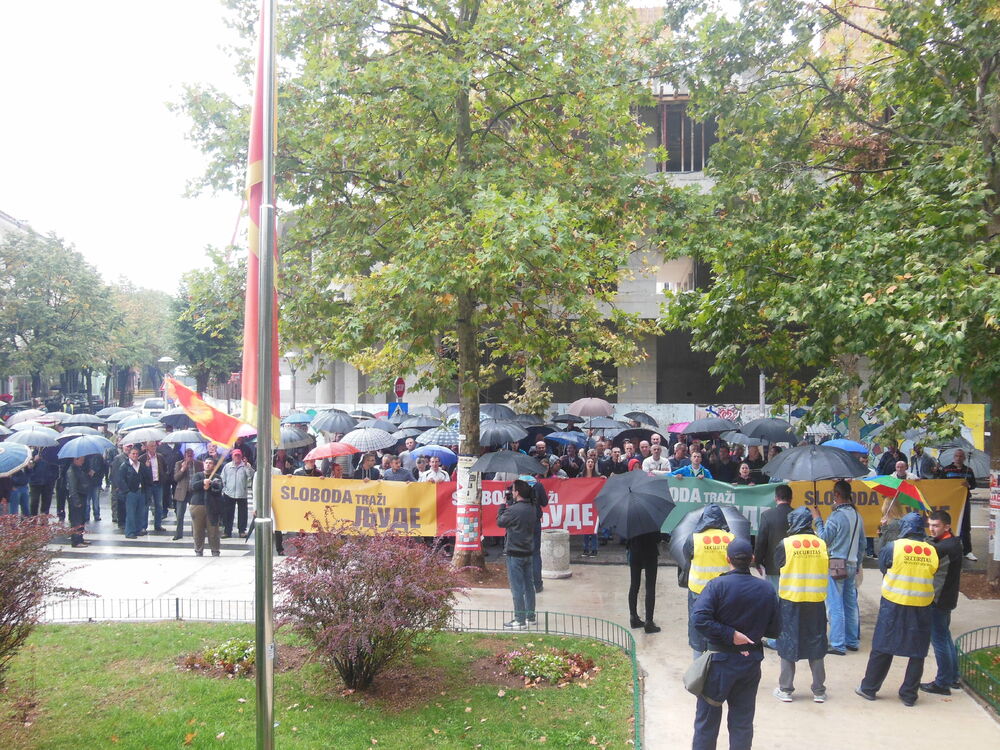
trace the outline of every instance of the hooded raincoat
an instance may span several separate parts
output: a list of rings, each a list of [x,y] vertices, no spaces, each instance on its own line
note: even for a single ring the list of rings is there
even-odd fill
[[[889,601],[883,596],[880,601],[880,608],[873,636],[872,650],[901,657],[926,658],[930,642],[932,606],[914,606],[902,605]],[[880,552],[879,561],[883,576],[892,565],[895,545],[916,541],[921,542],[925,539],[924,521],[918,513],[909,513],[900,521],[900,538],[886,545]]]
[[[693,533],[698,534],[710,529],[729,531],[729,527],[721,508],[715,504],[710,504],[704,508],[700,519]],[[707,639],[694,627],[691,616],[692,610],[698,598],[697,594],[688,589],[688,635],[690,647],[695,651],[703,652],[708,649]],[[685,583],[688,578],[694,550],[693,535],[684,542],[683,553],[684,561]]]
[[[777,651],[781,658],[792,662],[805,659],[820,659],[825,657],[828,648],[827,639],[827,621],[825,601],[815,602],[795,602],[779,598],[779,608],[781,623],[781,634],[777,640]],[[788,537],[800,534],[808,534],[815,535],[811,513],[805,506],[792,511],[788,517]],[[780,567],[785,566],[786,560],[784,545],[780,543],[775,550],[775,563]]]

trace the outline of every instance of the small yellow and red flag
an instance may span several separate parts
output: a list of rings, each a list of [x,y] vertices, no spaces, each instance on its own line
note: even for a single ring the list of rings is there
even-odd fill
[[[245,424],[240,420],[208,404],[196,392],[168,376],[166,382],[167,396],[177,401],[184,411],[195,423],[202,435],[214,442],[229,447],[233,446],[243,429],[245,435]]]

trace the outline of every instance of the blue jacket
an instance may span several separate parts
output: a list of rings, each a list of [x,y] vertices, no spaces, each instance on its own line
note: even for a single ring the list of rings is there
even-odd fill
[[[764,636],[777,637],[780,633],[779,609],[777,596],[772,587],[767,581],[752,576],[748,571],[733,570],[710,581],[698,597],[691,612],[691,619],[695,629],[708,640],[708,649],[726,654],[750,651],[752,657],[759,661],[763,659],[761,640]],[[735,631],[741,632],[753,641],[753,645],[734,646],[733,635]]]
[[[671,476],[686,477],[693,477],[692,466],[688,464],[677,469],[671,472]],[[706,466],[702,465],[702,469],[705,479],[713,479],[712,474]]]
[[[59,448],[44,448],[36,459],[31,472],[29,480],[29,485],[54,485],[58,479],[60,473],[57,455]]]
[[[829,557],[846,559],[849,564],[855,564],[859,569],[863,563],[866,540],[864,525],[860,515],[852,504],[842,504],[834,507],[829,517],[825,522],[821,519],[815,520],[816,534],[827,543]],[[854,534],[855,549],[851,549],[852,530]]]

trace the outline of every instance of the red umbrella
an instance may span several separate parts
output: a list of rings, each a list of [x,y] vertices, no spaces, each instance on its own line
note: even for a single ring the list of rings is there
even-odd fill
[[[669,433],[680,434],[690,424],[689,420],[684,422],[679,422],[671,424],[667,429]]]
[[[340,442],[330,442],[312,449],[304,458],[307,460],[314,460],[352,454],[360,452],[359,448]]]

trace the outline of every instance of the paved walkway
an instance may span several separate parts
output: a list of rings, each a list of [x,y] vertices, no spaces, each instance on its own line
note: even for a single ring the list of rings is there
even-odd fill
[[[791,705],[778,702],[770,693],[777,682],[778,660],[774,651],[766,654],[755,722],[757,748],[788,748],[807,745],[818,750],[852,747],[893,747],[903,739],[933,747],[959,746],[966,750],[996,750],[1000,745],[1000,724],[963,692],[957,690],[951,698],[922,694],[915,708],[905,708],[895,695],[904,666],[897,658],[878,701],[870,703],[852,694],[864,671],[879,598],[880,573],[868,570],[861,587],[862,651],[842,657],[827,657],[828,703],[812,704],[807,688]],[[135,550],[94,554],[67,559],[66,583],[83,587],[97,595],[112,598],[188,597],[192,598],[246,600],[253,597],[253,559],[242,542],[229,543],[222,558],[199,558],[192,555],[189,538],[173,544],[168,537],[161,542],[147,538],[138,541],[148,547],[144,554]],[[664,631],[653,636],[635,630],[645,687],[645,741],[650,750],[690,747],[695,699],[682,688],[681,677],[691,658],[686,639],[686,593],[676,585],[676,569],[660,567],[656,620]],[[538,602],[539,609],[603,617],[627,626],[627,569],[622,566],[574,564],[572,579],[547,582]],[[1000,604],[996,601],[970,601],[963,596],[953,618],[953,634],[1000,622]],[[476,589],[459,606],[473,608],[510,609],[511,601],[507,589]],[[985,558],[985,532],[976,530],[976,553]],[[933,651],[926,662],[925,676],[934,673]],[[807,686],[808,667],[802,662],[800,684]],[[727,747],[726,731],[723,727],[719,747]]]

